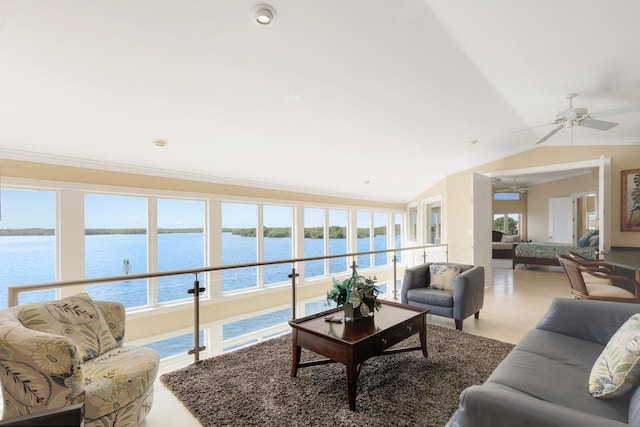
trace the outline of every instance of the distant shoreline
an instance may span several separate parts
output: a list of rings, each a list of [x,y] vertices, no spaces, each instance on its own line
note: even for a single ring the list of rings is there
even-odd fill
[[[0,237],[5,236],[51,236],[55,235],[55,229],[51,228],[33,228],[7,229],[0,228]],[[127,234],[147,234],[147,228],[90,228],[85,230],[85,235],[104,235]],[[291,227],[263,227],[264,237],[276,238],[283,237],[291,237]],[[159,228],[157,234],[198,233],[203,233],[203,228]],[[235,235],[247,237],[256,237],[256,228],[223,228],[221,232],[229,232]],[[305,238],[315,238],[320,239],[324,237],[324,227],[309,227],[305,229]],[[346,238],[346,227],[332,226],[329,229],[329,238]],[[358,228],[357,233],[357,238],[370,237],[370,230],[367,228]],[[377,227],[373,230],[375,236],[387,234],[386,227]]]

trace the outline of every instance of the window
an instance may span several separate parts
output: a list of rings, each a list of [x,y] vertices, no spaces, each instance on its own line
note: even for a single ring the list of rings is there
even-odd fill
[[[511,235],[516,235],[520,234],[520,213],[502,213],[498,214],[494,214],[494,222],[493,229]]]
[[[495,192],[493,193],[494,197],[494,200],[501,201],[507,200],[512,201],[517,200],[521,200],[521,193],[519,192]]]
[[[347,210],[331,209],[329,211],[329,240],[328,238],[329,255],[343,254],[347,253]],[[329,273],[332,274],[346,272],[348,268],[348,260],[344,257],[334,258],[329,260]]]
[[[0,189],[0,197],[2,201],[0,225],[0,308],[7,308],[7,286],[21,285],[56,281],[56,238],[55,234],[56,212],[56,194],[52,191],[40,191],[9,189]],[[21,304],[55,299],[55,290],[43,290],[20,294],[19,300]]]
[[[367,252],[372,250],[371,237],[371,212],[359,211],[356,214],[357,226],[357,252]],[[362,269],[371,267],[371,254],[367,254],[365,255],[357,255],[357,268]]]
[[[373,214],[374,224],[374,250],[383,250],[387,249],[388,239],[388,235],[387,231],[388,227],[387,223],[388,221],[387,213],[376,212]],[[374,265],[377,266],[388,265],[389,256],[388,253],[380,253],[374,255]]]
[[[417,207],[411,207],[409,210],[409,235],[408,237],[410,241],[417,241],[418,233],[418,214]]]
[[[157,199],[157,229],[158,254],[157,267],[158,271],[164,271],[204,267],[205,263],[204,238],[204,220],[205,206],[204,201],[175,199]],[[158,289],[158,302],[163,303],[192,297],[186,291],[193,288],[194,274],[189,274],[180,276],[157,277]]]
[[[394,248],[402,248],[402,237],[403,213],[396,213],[394,216],[395,220],[394,227]],[[403,253],[402,251],[397,251],[395,254],[397,262],[401,262]]]
[[[226,265],[257,262],[257,244],[256,235],[257,213],[257,205],[253,204],[233,203],[222,203],[222,263]],[[257,286],[257,267],[248,267],[247,268],[226,270],[222,271],[222,288],[223,292],[249,288]]]
[[[318,208],[304,208],[304,257],[324,256],[325,252],[325,234],[324,230],[325,218],[325,210]],[[304,265],[304,275],[306,278],[320,276],[325,274],[324,260],[315,260],[313,261],[306,261]]]
[[[442,223],[441,202],[439,201],[437,202],[429,203],[425,205],[426,217],[426,228],[427,232],[426,239],[426,243],[433,244],[438,244],[442,243]]]
[[[93,278],[122,275],[132,273],[147,273],[147,198],[137,197],[91,194],[85,194],[85,278]],[[87,285],[86,290],[94,300],[116,300],[122,302],[128,308],[148,305],[146,279],[107,284]]]
[[[263,261],[280,260],[293,258],[293,249],[291,236],[293,211],[291,207],[285,206],[263,205]],[[280,264],[263,266],[264,282],[265,285],[284,282],[288,280],[288,276],[291,272],[291,264]]]

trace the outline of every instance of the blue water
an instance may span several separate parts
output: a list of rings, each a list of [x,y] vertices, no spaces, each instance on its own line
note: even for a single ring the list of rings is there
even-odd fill
[[[0,308],[7,308],[7,286],[13,285],[55,282],[55,236],[0,236]],[[85,237],[85,277],[93,278],[126,274],[123,259],[129,260],[129,274],[147,273],[147,235],[124,234],[120,235],[93,235]],[[203,233],[158,234],[158,271],[205,267],[204,254],[205,243]],[[87,285],[87,292],[95,299],[120,301],[128,308],[140,307],[148,305],[147,280],[132,280],[104,285]],[[258,250],[256,238],[222,233],[222,260],[225,265],[256,262]],[[286,322],[292,315],[288,309],[224,325],[223,336],[228,339],[259,329]],[[187,290],[193,287],[194,274],[157,278],[159,304],[189,298]],[[259,280],[257,267],[222,271],[222,292],[258,287]],[[328,261],[328,271],[325,272],[325,260],[305,262],[303,273],[308,278],[347,272],[351,259],[337,258]],[[293,258],[291,238],[264,238],[264,260],[280,260]],[[263,267],[264,287],[290,281],[291,263]],[[149,345],[163,350],[162,357],[185,351],[192,339],[192,334]],[[304,239],[304,257],[324,255],[324,239]],[[55,299],[55,290],[45,290],[20,295],[20,304]],[[386,249],[386,236],[376,236],[371,248],[369,238],[359,238],[357,251],[366,251]],[[329,239],[329,254],[342,254],[347,252],[347,239]],[[306,314],[318,312],[327,308],[323,301],[307,305],[305,309]],[[358,269],[371,267],[372,256],[358,256]],[[387,264],[388,254],[376,254],[373,258],[373,265],[378,266]],[[204,277],[199,276],[200,286],[204,286]]]

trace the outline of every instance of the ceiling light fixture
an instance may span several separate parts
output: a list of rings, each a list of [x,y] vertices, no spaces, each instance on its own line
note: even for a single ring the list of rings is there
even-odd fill
[[[276,16],[275,9],[270,5],[262,3],[254,6],[252,16],[256,23],[262,26],[270,25],[274,20]]]
[[[156,146],[159,147],[163,147],[167,145],[168,143],[166,140],[162,139],[155,139],[151,142]]]

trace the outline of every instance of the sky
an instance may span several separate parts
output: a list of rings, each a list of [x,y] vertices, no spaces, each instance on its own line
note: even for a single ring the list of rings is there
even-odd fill
[[[42,191],[4,189],[0,191],[0,228],[55,228],[56,202],[54,191]],[[147,228],[147,201],[145,197],[90,194],[85,194],[85,228]],[[196,200],[162,199],[158,200],[158,228],[202,228],[204,224],[205,202]],[[256,226],[257,205],[248,203],[234,203],[224,202],[222,206],[222,226],[226,228],[251,228]],[[293,207],[287,206],[263,205],[264,227],[291,227],[293,219]],[[325,209],[317,208],[305,208],[305,227],[323,226]],[[345,210],[329,209],[329,225],[346,226],[347,218]],[[359,212],[357,220],[359,228],[367,225],[370,217],[368,212]],[[374,214],[374,226],[384,225],[384,214]]]

